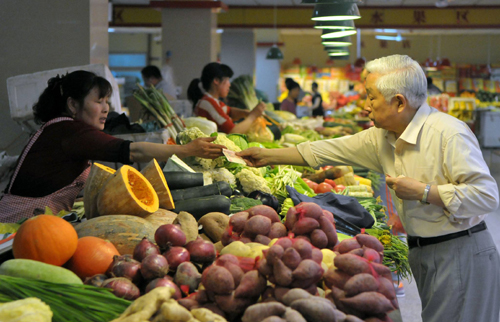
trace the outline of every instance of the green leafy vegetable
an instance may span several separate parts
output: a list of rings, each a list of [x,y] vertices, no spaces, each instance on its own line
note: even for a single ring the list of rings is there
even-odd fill
[[[245,197],[241,196],[236,196],[231,198],[230,214],[231,213],[236,213],[242,211],[244,211],[254,206],[258,205],[262,205],[262,202],[259,200]]]
[[[234,142],[241,150],[244,150],[248,148],[248,145],[247,136],[243,134],[230,134],[226,136],[228,137],[227,138]]]

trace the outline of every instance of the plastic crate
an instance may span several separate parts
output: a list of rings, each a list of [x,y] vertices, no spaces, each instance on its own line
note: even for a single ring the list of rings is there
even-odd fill
[[[8,94],[11,118],[15,121],[28,127],[24,130],[31,132],[32,128],[26,125],[31,124],[34,117],[32,107],[37,102],[40,95],[46,87],[49,79],[58,75],[63,75],[78,70],[84,70],[92,72],[107,79],[112,84],[113,92],[111,99],[111,104],[115,111],[121,114],[121,106],[120,95],[118,85],[115,79],[106,65],[102,64],[90,64],[92,65],[77,66],[62,68],[15,76],[7,79]]]

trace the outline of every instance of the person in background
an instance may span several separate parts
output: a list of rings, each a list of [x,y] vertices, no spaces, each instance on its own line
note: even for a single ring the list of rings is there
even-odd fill
[[[47,88],[43,91],[33,109],[36,122],[43,125],[31,138],[18,159],[16,168],[0,201],[0,222],[17,222],[22,219],[32,217],[37,209],[44,210],[47,205],[54,213],[64,210],[71,210],[76,197],[83,188],[90,171],[90,160],[131,164],[135,162],[148,162],[154,158],[160,161],[166,161],[174,154],[181,158],[196,156],[204,158],[215,158],[222,155],[223,146],[210,143],[216,138],[199,138],[186,145],[170,145],[145,142],[133,142],[117,138],[102,132],[110,109],[109,100],[112,94],[111,84],[105,79],[87,71],[79,70],[61,77],[57,76],[49,79]]]
[[[168,83],[162,76],[161,72],[159,68],[153,65],[145,66],[141,71],[142,77],[144,81],[146,87],[154,86],[156,89],[161,90],[166,95],[167,99],[171,100],[176,98],[175,91],[175,87]]]
[[[215,62],[208,64],[203,68],[201,78],[197,78],[192,80],[188,88],[188,98],[193,104],[194,114],[198,116],[204,117],[215,122],[218,126],[218,130],[225,133],[246,133],[250,128],[253,122],[262,115],[266,107],[264,103],[260,102],[250,111],[228,106],[220,100],[228,96],[230,85],[230,79],[233,75],[233,71],[229,66]],[[242,119],[243,121],[236,124],[233,122]]]
[[[428,95],[438,95],[442,93],[442,92],[437,86],[433,84],[433,81],[432,77],[428,76],[427,79],[427,91]]]
[[[300,92],[300,85],[296,82],[290,79],[286,81],[286,86],[288,90],[288,94],[286,98],[283,100],[280,106],[280,110],[290,112],[296,115],[297,100]]]
[[[177,92],[175,83],[175,79],[173,69],[170,65],[171,58],[173,53],[169,50],[166,52],[164,64],[161,68],[161,74],[163,79],[166,83],[167,84],[166,93],[173,97],[177,98]]]
[[[315,116],[324,116],[324,112],[322,104],[323,102],[321,94],[318,91],[318,84],[315,82],[313,82],[311,88],[313,93],[312,100],[312,115]]]
[[[498,187],[488,168],[475,135],[465,123],[428,105],[426,76],[419,63],[405,55],[393,55],[371,61],[366,66],[368,73],[366,80],[367,99],[364,107],[375,126],[351,136],[334,139],[302,143],[296,147],[284,149],[269,149],[251,148],[238,153],[251,166],[259,167],[275,164],[307,165],[315,168],[326,165],[349,165],[367,168],[386,175],[386,180],[404,228],[408,234],[409,262],[418,290],[422,305],[422,321],[427,322],[441,322],[498,321],[500,309],[500,256],[484,220],[487,214],[497,209],[499,205]]]

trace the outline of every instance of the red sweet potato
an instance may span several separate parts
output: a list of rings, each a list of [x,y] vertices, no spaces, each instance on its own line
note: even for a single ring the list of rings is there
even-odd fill
[[[217,265],[213,265],[204,270],[202,277],[202,282],[206,290],[214,292],[216,294],[230,294],[234,290],[235,286],[234,280],[232,274],[225,268]]]
[[[182,298],[177,300],[177,302],[182,306],[189,310],[190,310],[199,306],[199,303],[196,301],[192,299],[186,298]]]
[[[318,220],[321,230],[326,234],[328,241],[327,247],[331,249],[332,248],[338,243],[338,238],[336,230],[334,224],[330,222],[328,218],[324,216],[323,216],[318,219]]]
[[[388,276],[391,274],[390,269],[386,266],[382,264],[374,263],[370,263],[373,268],[378,275],[384,276]]]
[[[365,273],[354,275],[354,276],[347,281],[344,287],[346,297],[351,297],[363,292],[377,291],[379,288],[379,283],[373,275]]]
[[[283,263],[281,259],[276,259],[273,265],[273,275],[275,279],[277,285],[284,286],[289,286],[293,280],[292,275],[292,270],[289,268]]]
[[[363,292],[353,297],[341,299],[340,300],[345,306],[361,312],[368,315],[375,315],[384,314],[393,310],[394,309],[390,301],[383,295],[377,292]]]
[[[261,258],[257,263],[256,267],[259,272],[264,275],[267,276],[271,275],[273,270],[272,266],[268,264],[267,259],[265,258]]]
[[[266,255],[267,262],[271,265],[274,265],[276,261],[276,259],[280,259],[283,257],[284,251],[283,247],[275,244],[269,248]]]
[[[223,233],[221,237],[221,241],[222,245],[226,246],[235,241],[239,241],[240,239],[240,234],[233,231],[234,232],[231,232],[229,226]]]
[[[296,236],[295,239],[295,240],[300,239],[307,241],[310,245],[311,243],[311,241],[309,237],[305,235],[298,235],[300,236]]]
[[[304,286],[310,285],[319,281],[323,275],[324,271],[320,264],[310,259],[302,260],[298,267],[293,271],[292,276],[294,280],[302,281],[307,284]],[[307,281],[311,281],[308,284]]]
[[[323,254],[320,249],[316,248],[313,248],[312,251],[312,260],[313,260],[319,264],[321,264],[321,263],[323,259]]]
[[[251,237],[246,235],[251,235],[255,236],[260,234],[262,235],[266,235],[269,233],[271,226],[271,221],[272,220],[267,217],[260,215],[255,215],[248,219],[244,226],[244,231],[245,237]]]
[[[264,291],[267,285],[267,281],[264,276],[259,273],[259,272],[255,270],[251,270],[243,275],[241,281],[235,291],[234,296],[237,297],[259,297]]]
[[[253,299],[247,298],[237,298],[232,294],[228,295],[215,295],[215,301],[218,307],[224,312],[228,315],[228,320],[232,320],[235,316],[240,314],[244,312],[246,308],[254,302]]]
[[[356,316],[347,314],[345,319],[344,322],[363,322],[365,321],[361,319]]]
[[[337,308],[342,311],[345,312],[345,308],[343,304],[340,300],[344,298],[345,298],[345,292],[342,290],[336,287],[332,286],[331,289],[331,293],[328,293],[327,296],[332,299]]]
[[[290,290],[290,288],[286,287],[275,286],[274,289],[274,296],[276,300],[282,303],[283,302],[283,298]]]
[[[260,234],[255,237],[254,242],[259,243],[264,245],[268,245],[271,241],[271,240],[268,236],[260,235]]]
[[[289,247],[289,248],[285,250],[281,259],[286,266],[293,270],[299,265],[302,260],[299,253],[293,247]]]
[[[270,302],[268,303],[262,303],[254,304],[250,306],[246,309],[244,314],[242,318],[242,322],[252,322],[261,321],[268,317],[273,316],[280,316],[285,313],[286,307],[282,304],[278,302]]]
[[[287,229],[285,225],[283,223],[279,222],[275,222],[273,223],[272,223],[270,231],[268,235],[268,237],[272,239],[277,238],[279,238],[287,236]]]
[[[354,249],[361,248],[361,246],[356,239],[357,238],[348,238],[350,239],[346,239],[340,242],[339,245],[338,252],[339,250],[340,254],[344,254],[349,252]]]
[[[231,262],[226,262],[223,267],[227,269],[230,272],[233,277],[235,287],[238,286],[244,274],[244,273],[240,266]]]
[[[242,211],[244,212],[239,212],[232,215],[229,220],[229,225],[233,226],[233,231],[238,233],[242,233],[245,224],[248,219],[249,213],[246,211]]]
[[[261,321],[264,322],[287,322],[286,319],[284,319],[278,316],[271,316],[266,318],[265,319]]]
[[[285,312],[283,316],[287,322],[307,322],[301,314],[297,311],[288,307],[287,307]]]
[[[385,296],[386,296],[386,298],[390,300],[394,300],[396,298],[396,294],[394,286],[392,280],[388,280],[387,278],[379,276],[378,281],[379,283],[379,287],[377,291]]]
[[[315,203],[311,202],[301,202],[295,207],[297,211],[298,212],[303,214],[303,216],[313,218],[317,220],[323,215],[323,210],[320,206]]]
[[[350,275],[354,275],[362,273],[371,273],[370,264],[363,258],[353,254],[342,254],[334,257],[334,264],[337,268]]]
[[[247,210],[249,213],[249,218],[254,216],[259,215],[266,217],[270,219],[272,223],[276,222],[280,222],[280,218],[276,211],[271,207],[270,206],[262,205],[257,205]]]
[[[362,256],[367,259],[371,262],[376,263],[381,263],[381,257],[379,253],[375,250],[371,248],[364,246],[363,247],[364,254]]]
[[[294,241],[293,246],[297,251],[300,255],[302,259],[311,259],[312,257],[312,245],[307,241],[303,239],[298,239],[297,237]]]
[[[283,238],[279,238],[275,243],[275,245],[279,245],[283,247],[283,249],[288,249],[286,248],[292,247],[293,241],[291,238],[287,237],[281,237]]]
[[[382,252],[384,251],[384,247],[380,241],[375,237],[367,234],[359,234],[355,237],[359,244],[373,249],[377,251],[378,252]]]
[[[229,254],[226,254],[219,256],[215,262],[216,265],[220,266],[224,266],[225,263],[232,263],[238,265],[239,263],[239,258],[232,254],[227,253]]]
[[[357,248],[355,249],[354,249],[348,252],[348,253],[358,255],[356,256],[364,257],[364,252],[363,248]]]
[[[315,321],[334,322],[336,321],[335,317],[334,306],[330,305],[324,301],[316,300],[313,297],[308,299],[300,299],[293,302],[290,307],[296,310],[308,321]]]
[[[340,270],[330,267],[324,276],[325,285],[329,288],[331,288],[335,287],[340,289],[343,290],[346,283],[351,277],[352,276]]]
[[[323,215],[333,224],[335,223],[333,214],[330,211],[323,209]]]
[[[322,249],[327,247],[328,243],[328,239],[324,231],[320,229],[316,229],[312,231],[310,236],[312,245],[318,248]]]
[[[288,230],[292,230],[298,218],[298,213],[295,207],[290,207],[288,211],[287,212],[285,223],[285,225]]]
[[[315,229],[320,227],[318,220],[308,217],[303,217],[296,222],[292,229],[292,232],[297,235],[305,235],[310,233]]]
[[[295,288],[291,289],[283,296],[282,301],[286,306],[290,306],[292,302],[299,299],[303,299],[311,297],[312,295],[308,292],[303,289],[299,288]]]

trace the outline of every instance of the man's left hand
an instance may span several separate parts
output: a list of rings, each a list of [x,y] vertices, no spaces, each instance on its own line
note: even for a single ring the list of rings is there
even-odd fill
[[[396,178],[386,175],[386,182],[389,187],[390,188],[395,191],[396,196],[401,199],[406,200],[422,200],[424,189],[425,191],[426,184],[418,181],[415,179],[403,176],[400,176]]]

